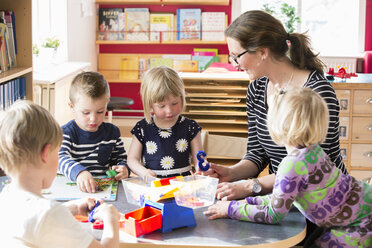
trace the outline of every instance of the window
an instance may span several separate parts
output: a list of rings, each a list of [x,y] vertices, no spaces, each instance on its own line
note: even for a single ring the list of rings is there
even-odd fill
[[[60,44],[54,57],[54,62],[63,61],[67,61],[67,5],[67,0],[32,0],[32,39],[34,44],[38,46],[40,52],[40,56],[42,55],[43,51],[42,45],[46,38],[50,38],[55,37],[60,40]]]
[[[351,1],[347,0],[288,0],[284,1],[274,0],[261,0],[251,1],[241,0],[241,13],[254,9],[263,9],[263,4],[268,4],[277,8],[284,2],[285,2],[295,7],[302,22],[297,26],[296,32],[307,32],[311,39],[313,48],[320,53],[321,56],[351,56],[358,57],[364,52],[365,30],[365,18],[366,0]]]

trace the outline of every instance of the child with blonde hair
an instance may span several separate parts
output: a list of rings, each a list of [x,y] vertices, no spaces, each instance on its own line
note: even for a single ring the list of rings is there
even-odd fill
[[[183,81],[175,70],[166,66],[159,66],[151,69],[145,73],[141,86],[141,94],[145,117],[136,124],[132,130],[133,137],[128,156],[128,164],[131,170],[136,174],[144,178],[149,176],[156,177],[168,177],[182,175],[190,175],[192,170],[190,162],[190,154],[195,165],[197,160],[196,155],[198,151],[202,149],[201,136],[201,128],[195,121],[182,116],[181,113],[185,106],[185,93]]]
[[[75,77],[71,84],[69,95],[70,100],[69,105],[76,117],[62,127],[64,135],[62,145],[59,154],[59,172],[67,177],[71,180],[76,182],[80,190],[84,192],[94,193],[97,186],[93,176],[105,175],[106,171],[110,170],[110,167],[118,173],[115,177],[116,180],[120,180],[129,176],[129,169],[127,165],[127,157],[121,137],[119,128],[112,124],[103,122],[110,96],[109,86],[103,75],[97,72],[82,72]]]
[[[0,113],[0,166],[11,179],[11,183],[4,187],[0,195],[0,219],[4,222],[0,227],[0,237],[1,243],[9,247],[119,247],[119,214],[115,207],[102,202],[97,208],[93,217],[104,222],[105,226],[100,243],[93,236],[86,231],[81,224],[74,219],[73,215],[88,215],[90,211],[95,205],[95,199],[90,198],[71,201],[62,204],[42,197],[41,191],[50,187],[56,175],[58,166],[58,153],[62,140],[62,130],[49,112],[40,106],[27,101],[19,101],[10,107],[8,111]]]
[[[239,220],[274,224],[280,222],[286,215],[293,204],[309,221],[316,224],[319,228],[314,233],[314,237],[307,240],[316,242],[313,247],[372,247],[372,187],[361,181],[357,180],[351,176],[343,174],[333,163],[320,146],[326,136],[329,120],[327,105],[317,93],[308,88],[296,88],[274,97],[270,103],[267,122],[270,134],[275,143],[285,146],[288,154],[280,164],[276,176],[273,193],[265,196],[249,197],[242,201],[221,201],[210,207],[205,213],[211,219],[228,217]],[[305,247],[309,244],[305,243]]]

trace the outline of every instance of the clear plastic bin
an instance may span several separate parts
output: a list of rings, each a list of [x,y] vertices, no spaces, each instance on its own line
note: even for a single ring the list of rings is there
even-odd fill
[[[123,179],[122,182],[128,203],[135,204],[133,205],[143,206],[144,199],[148,199],[156,202],[160,200],[165,198],[169,192],[173,192],[175,190],[175,186],[171,185],[159,187],[155,187],[151,186],[151,182],[159,179],[155,178],[146,179],[146,181],[139,177]]]
[[[199,175],[193,175],[180,178],[170,180],[171,185],[173,185],[179,189],[173,193],[177,204],[181,206],[188,207],[193,209],[208,206],[214,203],[216,191],[218,183],[218,179]]]

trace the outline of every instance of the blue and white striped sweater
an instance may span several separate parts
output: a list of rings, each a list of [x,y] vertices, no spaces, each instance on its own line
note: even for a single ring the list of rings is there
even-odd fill
[[[98,130],[95,132],[91,132],[85,131],[78,127],[74,119],[63,126],[62,127],[64,135],[61,149],[59,152],[59,167],[58,172],[75,181],[80,172],[87,169],[93,176],[100,175],[104,175],[109,168],[109,166],[120,165],[127,166],[127,156],[123,142],[120,137],[120,130],[114,125],[110,123],[102,123]]]

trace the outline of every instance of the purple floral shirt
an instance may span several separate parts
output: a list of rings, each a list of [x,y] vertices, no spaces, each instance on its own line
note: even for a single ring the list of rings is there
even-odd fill
[[[301,149],[297,149],[283,159],[279,166],[272,195],[245,198],[247,203],[232,201],[229,206],[228,212],[229,218],[247,221],[276,224],[280,222],[287,214],[293,204],[306,218],[323,228],[323,234],[315,241],[319,247],[372,247],[372,219],[371,215],[372,201],[372,186],[366,184],[340,172],[318,144]]]

